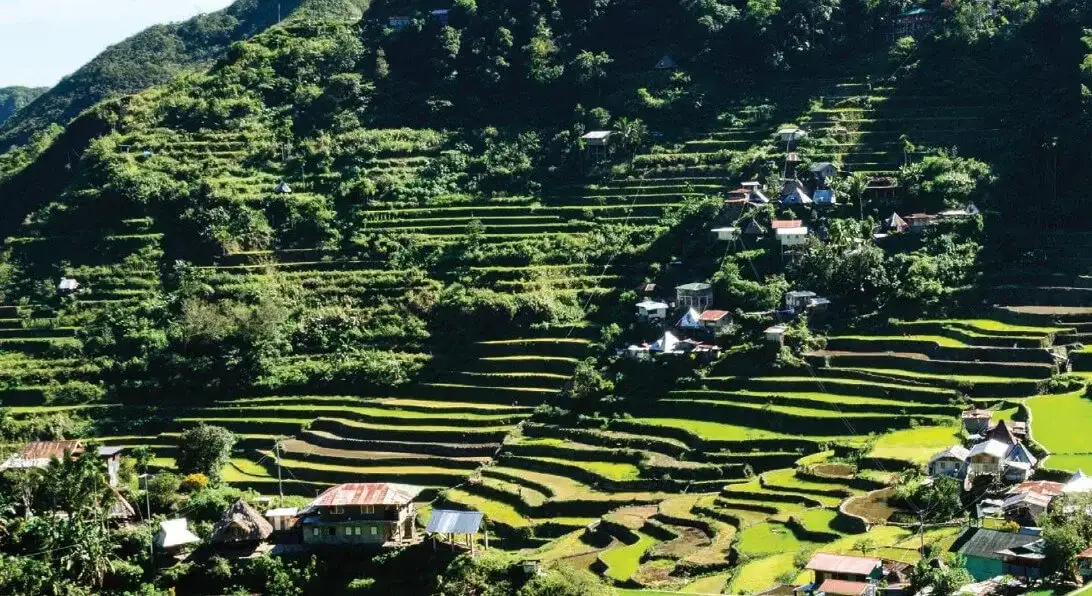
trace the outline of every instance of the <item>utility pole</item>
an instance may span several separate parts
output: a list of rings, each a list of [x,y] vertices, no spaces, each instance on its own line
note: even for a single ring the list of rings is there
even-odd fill
[[[146,472],[139,477],[144,481],[144,487],[146,499],[146,513],[147,511],[146,521],[151,522],[150,497],[149,483],[150,475]],[[150,539],[149,548],[149,554],[152,565],[154,568],[154,533]]]

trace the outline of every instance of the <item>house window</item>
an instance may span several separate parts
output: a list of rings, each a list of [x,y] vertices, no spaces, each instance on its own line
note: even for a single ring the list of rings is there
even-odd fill
[[[358,526],[359,527],[355,527],[354,531],[355,535],[359,536],[360,535],[362,534],[362,528]]]
[[[371,536],[372,535],[376,535],[378,534],[378,530],[377,527],[373,526],[372,526],[369,528]]]
[[[343,506],[337,505],[333,507],[333,513],[337,514],[341,514],[345,512]]]
[[[312,529],[312,535],[314,536],[318,536],[320,533],[320,529],[317,527],[313,528]]]
[[[365,505],[361,507],[362,513],[369,514],[373,514],[375,511],[375,507],[372,505]]]

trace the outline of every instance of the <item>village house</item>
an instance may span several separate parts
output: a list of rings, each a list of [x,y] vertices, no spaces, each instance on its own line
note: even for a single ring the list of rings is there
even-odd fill
[[[657,284],[649,282],[645,282],[638,285],[635,289],[638,295],[648,297],[655,295],[657,287]]]
[[[211,542],[221,545],[253,548],[268,538],[274,531],[273,526],[258,512],[240,498],[233,503],[225,512],[219,522],[214,526],[211,536]]]
[[[1002,509],[1006,520],[1014,521],[1023,526],[1035,526],[1037,518],[1048,509],[1053,497],[1037,492],[1028,491],[1009,495],[1005,498],[1002,504]]]
[[[836,194],[833,189],[818,189],[813,194],[813,203],[820,206],[833,206],[837,204]]]
[[[1010,424],[1001,419],[996,425],[992,426],[985,436],[985,440],[996,440],[1011,446],[1016,445],[1019,441],[1010,428]]]
[[[700,312],[712,306],[713,300],[713,290],[711,284],[696,282],[682,285],[676,287],[676,303],[679,308],[692,308]]]
[[[967,449],[961,446],[953,446],[933,456],[929,461],[927,465],[927,474],[932,477],[945,476],[960,479],[966,476],[969,453]]]
[[[125,525],[137,517],[137,514],[133,506],[120,494],[116,488],[110,487],[110,499],[109,506],[106,513],[107,519],[117,525]]]
[[[973,409],[962,412],[963,429],[970,435],[979,435],[989,430],[992,417],[992,411],[984,409]]]
[[[280,181],[276,186],[273,191],[277,194],[282,194],[286,195],[288,194],[292,194],[293,191],[290,185],[284,181]]]
[[[837,167],[833,164],[829,162],[821,162],[814,164],[811,168],[811,172],[815,179],[821,187],[827,186],[837,173]]]
[[[97,454],[99,458],[103,460],[106,465],[108,481],[111,487],[116,487],[119,482],[119,475],[121,464],[121,457],[125,450],[124,446],[103,446],[97,448]]]
[[[35,441],[27,443],[20,452],[13,454],[0,464],[0,471],[15,469],[44,468],[49,465],[51,460],[65,457],[66,453],[70,457],[77,457],[83,454],[85,450],[83,443],[78,440],[63,440],[61,441]]]
[[[301,513],[300,525],[304,544],[317,545],[375,545],[402,544],[415,541],[417,536],[414,523],[415,509],[413,501],[424,487],[391,483],[351,483],[333,486],[314,499]]]
[[[891,216],[884,220],[882,230],[887,233],[903,233],[909,230],[909,225],[894,211]]]
[[[435,9],[430,12],[430,18],[438,23],[442,26],[448,26],[450,21],[450,13],[449,9]]]
[[[675,327],[685,330],[698,330],[702,328],[700,320],[700,313],[693,308],[689,308],[676,323]]]
[[[768,344],[774,344],[781,347],[784,343],[784,337],[788,329],[788,326],[783,324],[779,324],[767,328],[764,332],[765,339]]]
[[[997,477],[1001,475],[1005,458],[1012,446],[1001,441],[990,439],[973,446],[969,453],[967,475],[971,477],[984,476],[993,476]]]
[[[80,284],[77,280],[72,278],[62,277],[57,287],[58,291],[69,293],[74,292],[80,288]]]
[[[1062,494],[1075,494],[1092,492],[1092,477],[1087,476],[1080,468],[1078,471],[1072,475],[1062,487]]]
[[[719,227],[711,230],[711,232],[718,241],[725,242],[731,242],[736,240],[739,238],[740,232],[739,228],[735,227]]]
[[[581,138],[585,145],[585,151],[587,156],[595,161],[601,161],[607,158],[611,141],[614,135],[614,131],[605,130],[587,132]]]
[[[775,230],[775,236],[780,243],[783,249],[791,247],[803,245],[807,242],[808,228],[804,227],[796,227],[794,228],[780,228]]]
[[[979,582],[1007,573],[1004,551],[1011,551],[1039,540],[1038,536],[1020,533],[999,531],[976,527],[968,527],[949,549],[965,557],[967,570]]]
[[[784,205],[805,205],[813,203],[813,199],[801,188],[794,188],[786,194],[782,195],[781,202]]]
[[[388,26],[397,31],[399,31],[410,25],[412,21],[411,17],[407,16],[403,16],[392,16],[388,17]]]
[[[962,219],[981,214],[979,210],[973,203],[969,203],[965,208],[959,209],[951,209],[942,211],[936,214],[939,219]]]
[[[731,314],[727,311],[721,310],[705,310],[699,317],[699,323],[702,328],[716,335],[722,332],[730,326],[732,322]]]
[[[663,336],[651,345],[648,349],[650,352],[654,352],[662,354],[676,353],[680,341],[679,338],[670,332],[665,332]]]
[[[818,297],[816,293],[809,291],[790,291],[785,293],[784,298],[784,302],[786,309],[791,310],[797,313],[805,311],[808,307],[810,301]]]
[[[665,320],[669,306],[665,303],[646,299],[636,304],[637,312],[637,316],[639,320],[651,322],[661,321]]]
[[[1076,556],[1078,569],[1078,573],[1086,584],[1092,579],[1092,546],[1080,553]]]
[[[1010,482],[1021,483],[1029,480],[1033,470],[1038,463],[1038,460],[1023,443],[1016,443],[1010,447],[1003,463],[1003,477],[1005,481]]]
[[[930,226],[934,224],[937,216],[923,213],[916,213],[905,217],[904,219],[909,227],[909,231],[915,233],[920,233]]]
[[[186,518],[178,518],[176,519],[165,520],[160,522],[160,528],[153,538],[153,542],[154,546],[170,553],[176,553],[181,550],[184,546],[200,542],[200,538],[188,529]]]
[[[748,201],[753,203],[764,204],[771,202],[763,193],[761,187],[761,183],[754,181],[746,181],[741,185],[746,192]]]
[[[806,131],[797,127],[791,126],[787,127],[784,127],[778,130],[776,134],[779,141],[790,143],[805,138],[807,135]]]
[[[626,358],[633,360],[647,360],[651,358],[650,347],[646,342],[642,344],[631,344],[626,347],[623,353]]]
[[[876,558],[822,553],[815,553],[804,568],[814,573],[812,582],[795,590],[799,594],[828,594],[860,596],[870,596],[875,594],[875,583],[883,578],[884,574],[882,561]]]
[[[1040,579],[1043,575],[1042,566],[1046,557],[1045,550],[1046,544],[1043,539],[1038,539],[1026,544],[1004,549],[998,552],[1002,558],[1002,564],[1006,575],[1022,579],[1026,582]]]
[[[264,515],[266,519],[270,524],[274,532],[286,532],[291,530],[296,526],[299,510],[297,507],[281,507],[267,510]]]
[[[893,37],[898,38],[908,36],[915,37],[932,29],[934,22],[934,14],[931,10],[918,6],[909,9],[901,13],[895,20],[893,32]]]
[[[900,188],[896,178],[884,176],[879,176],[870,178],[866,185],[863,196],[864,200],[870,203],[878,201],[890,201],[898,198]]]
[[[1053,481],[1027,481],[1018,484],[1010,488],[1006,494],[1011,495],[1028,492],[1032,492],[1044,495],[1050,497],[1055,497],[1060,496],[1063,492],[1064,485],[1062,483]]]
[[[654,69],[663,71],[674,70],[678,67],[677,63],[673,57],[669,55],[664,55],[658,60],[654,66]]]

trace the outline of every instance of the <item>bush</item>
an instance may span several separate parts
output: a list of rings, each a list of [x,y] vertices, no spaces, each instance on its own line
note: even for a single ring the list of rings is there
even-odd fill
[[[181,480],[180,489],[183,492],[190,493],[199,491],[205,489],[209,483],[209,479],[205,474],[199,473],[193,473],[186,476]]]
[[[179,470],[186,473],[199,473],[204,475],[214,482],[218,482],[221,476],[222,469],[229,461],[232,448],[236,440],[234,434],[222,427],[201,424],[184,432],[179,439],[177,465]]]

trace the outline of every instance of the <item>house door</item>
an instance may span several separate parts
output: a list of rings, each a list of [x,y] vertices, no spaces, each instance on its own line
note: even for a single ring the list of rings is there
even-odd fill
[[[414,519],[411,517],[409,517],[403,521],[402,534],[403,538],[408,540],[414,538]]]

